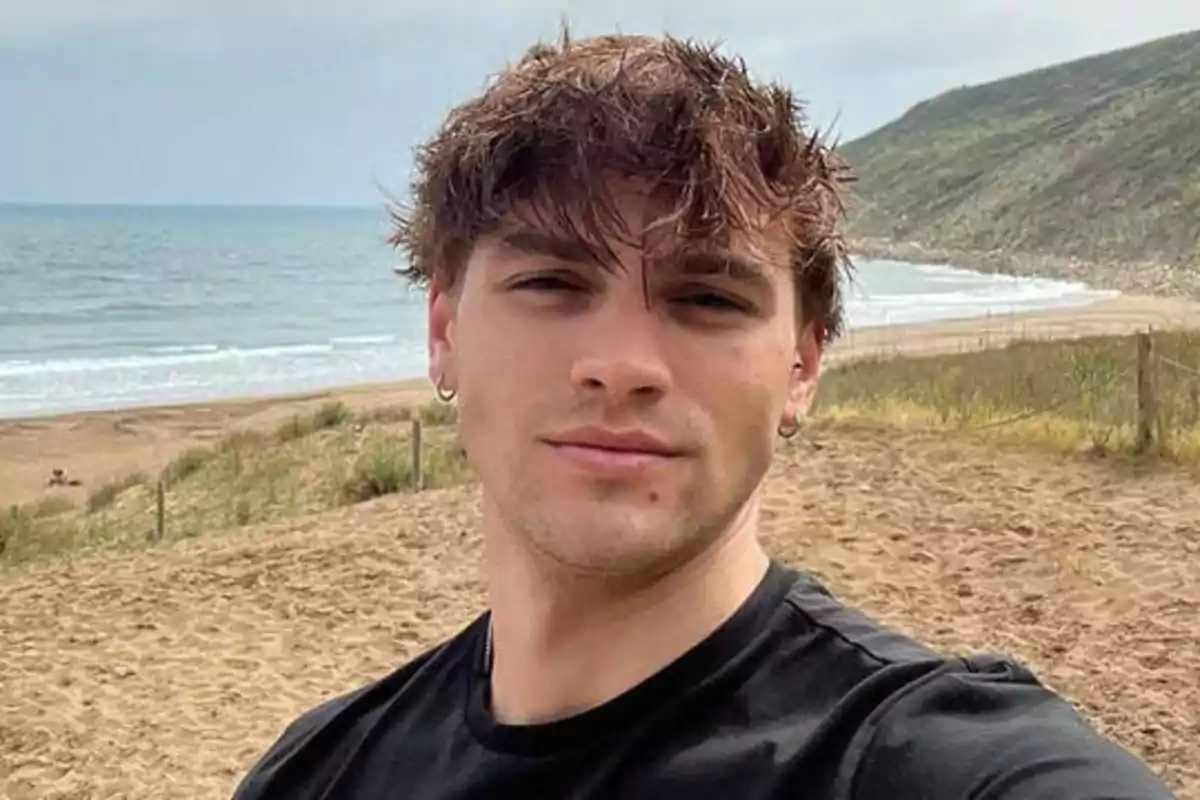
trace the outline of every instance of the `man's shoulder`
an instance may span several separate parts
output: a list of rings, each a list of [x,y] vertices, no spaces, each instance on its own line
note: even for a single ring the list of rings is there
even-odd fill
[[[303,751],[321,731],[328,730],[333,723],[360,698],[372,691],[383,682],[386,678],[327,700],[309,709],[296,718],[287,723],[282,732],[258,758],[243,776],[234,793],[234,800],[254,800],[269,796],[267,788],[275,785],[297,754]]]
[[[1119,796],[1157,798],[1170,796],[1147,767],[1127,751],[1099,734],[1068,700],[1046,686],[1029,667],[1010,654],[993,652],[950,654],[938,651],[869,617],[836,597],[815,578],[800,573],[787,596],[787,605],[802,623],[796,630],[809,630],[828,642],[830,671],[854,665],[838,700],[842,715],[855,730],[847,732],[849,797],[876,797],[906,787],[899,795],[937,798],[975,796],[986,789],[998,798],[1033,796],[1094,797],[1116,789]]]
[[[387,675],[315,705],[285,725],[281,733],[245,774],[234,793],[235,800],[257,800],[261,797],[278,796],[278,786],[292,786],[299,778],[290,774],[296,764],[304,767],[314,782],[322,782],[337,776],[316,774],[324,767],[336,769],[350,758],[377,715],[403,693],[424,684],[422,676],[438,681],[452,680],[451,671],[446,669],[448,660],[459,660],[479,623],[479,619],[453,637],[428,648]],[[421,694],[427,700],[434,700],[435,692]]]
[[[1091,798],[1095,797],[1170,798],[1170,793],[1145,763],[1114,741],[1102,736],[1068,699],[1047,687],[1027,666],[1004,654],[977,654],[954,660],[905,687],[881,707],[877,723],[864,740],[856,797],[874,797],[887,786],[906,786],[931,797],[993,796],[999,798],[1044,796]]]
[[[868,665],[873,664],[876,668],[914,663],[929,664],[946,661],[947,656],[925,645],[916,639],[884,624],[836,596],[820,579],[809,573],[792,569],[793,579],[785,599],[786,605],[802,623],[802,629],[823,634],[839,647],[859,653]]]

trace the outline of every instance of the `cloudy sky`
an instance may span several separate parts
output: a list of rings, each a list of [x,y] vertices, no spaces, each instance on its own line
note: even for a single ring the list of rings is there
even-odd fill
[[[743,55],[756,74],[787,80],[808,103],[811,119],[844,141],[859,136],[940,91],[1200,27],[1200,4],[1189,0],[774,0],[556,0],[498,0],[493,5],[463,0],[111,0],[0,0],[0,202],[379,204],[383,190],[402,192],[408,178],[411,147],[432,129],[449,106],[480,88],[485,78],[537,39],[553,37],[564,14],[577,36],[602,31],[669,33],[723,42],[726,51]]]

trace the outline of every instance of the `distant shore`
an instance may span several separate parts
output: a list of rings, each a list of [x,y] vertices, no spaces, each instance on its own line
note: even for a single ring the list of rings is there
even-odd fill
[[[1200,269],[1195,270],[1153,263],[1103,262],[1045,254],[1019,253],[1005,250],[975,251],[928,247],[916,242],[905,242],[873,237],[859,237],[852,240],[852,258],[901,261],[910,263],[948,265],[984,272],[994,272],[1023,277],[1037,277],[1078,282],[1096,289],[1113,289],[1127,294],[1189,299],[1200,303]]]
[[[352,386],[305,394],[212,401],[200,403],[76,413],[54,416],[0,421],[0,508],[44,496],[50,472],[57,467],[83,482],[81,487],[55,489],[80,504],[93,488],[136,471],[154,472],[187,448],[211,442],[237,429],[274,427],[297,414],[308,414],[328,402],[341,402],[356,410],[428,402],[434,399],[427,379],[411,379],[376,385]],[[1143,329],[1200,328],[1200,304],[1162,297],[1120,296],[1086,306],[939,322],[853,329],[832,345],[826,359],[829,367],[862,357],[943,353],[1000,346],[1016,338],[1044,339],[1130,333]]]

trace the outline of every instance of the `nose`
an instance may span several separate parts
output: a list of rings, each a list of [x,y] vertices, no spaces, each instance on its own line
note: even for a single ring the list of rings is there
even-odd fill
[[[596,312],[593,322],[582,335],[580,351],[573,364],[571,378],[576,388],[584,392],[605,394],[609,400],[625,400],[635,398],[650,400],[660,397],[671,387],[672,375],[665,356],[657,315],[643,303],[623,304],[610,301],[606,309]]]

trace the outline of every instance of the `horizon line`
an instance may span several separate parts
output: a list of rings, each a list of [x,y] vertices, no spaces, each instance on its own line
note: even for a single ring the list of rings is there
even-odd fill
[[[248,202],[192,202],[174,201],[170,202],[120,201],[44,201],[0,200],[0,207],[53,208],[234,208],[261,209],[326,209],[371,210],[386,207],[386,203],[373,204],[329,203]]]

